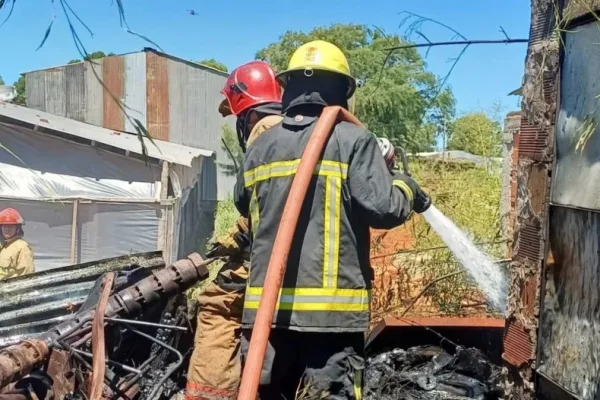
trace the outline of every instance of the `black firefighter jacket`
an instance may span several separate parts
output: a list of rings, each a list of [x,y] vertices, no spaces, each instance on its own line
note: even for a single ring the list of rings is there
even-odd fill
[[[388,170],[374,135],[365,129],[342,121],[334,129],[322,157],[315,170],[300,217],[290,252],[273,326],[279,328],[311,332],[362,332],[368,330],[371,291],[373,275],[370,265],[370,227],[388,229],[402,224],[410,215],[412,194],[405,183],[393,179]],[[235,198],[236,206],[242,215],[249,216],[253,239],[248,285],[244,302],[243,326],[251,329],[257,311],[268,264],[286,200],[303,151],[317,120],[315,116],[297,115],[284,117],[283,122],[266,131],[247,150],[243,172],[238,178]]]

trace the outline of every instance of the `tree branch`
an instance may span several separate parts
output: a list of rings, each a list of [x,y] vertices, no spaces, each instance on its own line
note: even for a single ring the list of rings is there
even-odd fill
[[[385,49],[387,51],[393,51],[401,49],[416,48],[433,47],[440,46],[461,45],[486,44],[505,44],[524,43],[528,43],[529,39],[503,39],[499,40],[475,40],[455,41],[437,42],[433,42],[413,44],[408,44]]]

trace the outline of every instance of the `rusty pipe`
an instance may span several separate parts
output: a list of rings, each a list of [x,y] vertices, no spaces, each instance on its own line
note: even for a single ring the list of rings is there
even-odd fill
[[[348,111],[338,106],[325,107],[304,149],[298,169],[291,186],[275,239],[256,316],[251,338],[248,355],[244,368],[239,392],[238,400],[255,400],[259,385],[261,372],[265,356],[277,302],[287,264],[288,257],[299,216],[314,171],[335,125],[338,120],[344,120],[362,126],[359,120]]]
[[[163,298],[185,291],[196,283],[209,278],[209,270],[205,267],[216,259],[203,260],[199,254],[193,253],[186,258],[177,261],[170,266],[157,271],[153,271],[151,275],[141,280],[136,284],[125,288],[111,296],[106,307],[106,316],[111,317],[125,315],[137,315],[143,312],[147,307]],[[86,310],[79,314],[71,320],[61,323],[52,329],[38,336],[35,340],[23,341],[0,351],[0,388],[23,377],[49,356],[49,345],[62,336],[66,336],[93,316],[95,310]]]
[[[42,363],[49,355],[49,348],[46,342],[39,340],[27,340],[16,345],[10,346],[4,349],[0,350],[0,388],[24,376],[30,372],[38,365]]]

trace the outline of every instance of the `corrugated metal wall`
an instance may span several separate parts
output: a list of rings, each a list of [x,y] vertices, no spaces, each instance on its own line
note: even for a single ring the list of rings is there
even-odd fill
[[[235,182],[235,176],[230,175],[223,169],[223,164],[230,164],[230,160],[226,151],[222,147],[221,137],[223,124],[229,124],[233,128],[232,120],[227,120],[221,117],[217,110],[222,98],[220,91],[224,85],[226,80],[224,76],[184,63],[169,59],[168,64],[169,100],[169,140],[173,142],[188,146],[206,148],[216,152],[216,160],[206,162],[203,166],[203,179],[202,196],[203,200],[223,200],[229,196]]]
[[[223,98],[220,92],[226,80],[226,75],[168,55],[148,50],[143,52],[134,53],[55,68],[27,73],[26,78],[28,107],[79,120],[111,129],[135,132],[132,122],[125,118],[121,110],[106,89],[126,104],[128,115],[142,122],[153,137],[175,143],[216,151],[216,160],[204,160],[201,194],[203,202],[212,202],[230,198],[236,178],[227,169],[232,163],[221,141],[222,127],[225,123],[235,130],[234,119],[223,119],[216,109]],[[103,80],[105,87],[99,82],[99,78]]]
[[[146,72],[146,53],[134,53],[123,56],[125,69],[125,86],[124,101],[128,109],[129,116],[133,119],[137,119],[143,123],[147,122],[147,101]],[[131,120],[125,119],[125,130],[129,132],[136,132]]]

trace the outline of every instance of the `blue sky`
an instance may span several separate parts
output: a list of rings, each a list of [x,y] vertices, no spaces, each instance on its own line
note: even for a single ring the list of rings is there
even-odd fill
[[[402,18],[401,11],[409,11],[439,20],[453,27],[469,39],[497,39],[503,37],[499,30],[501,25],[512,38],[527,38],[530,18],[529,2],[521,0],[434,0],[408,1],[374,0],[370,1],[308,0],[275,3],[265,0],[208,2],[196,0],[124,0],[127,19],[132,30],[150,36],[167,52],[183,58],[196,60],[214,58],[224,63],[231,69],[240,64],[254,58],[256,51],[277,40],[280,35],[289,30],[309,30],[314,27],[338,23],[356,23],[380,27],[388,33],[404,33],[398,26]],[[43,48],[36,51],[52,18],[53,10],[51,0],[18,1],[11,19],[0,30],[2,41],[2,55],[0,59],[0,74],[8,84],[16,80],[21,72],[64,64],[74,58],[80,58],[74,45],[59,2],[55,0],[56,18],[50,37]],[[506,96],[509,92],[519,87],[523,72],[526,44],[472,46],[462,58],[451,77],[449,83],[457,100],[457,113],[462,113],[476,110],[488,110],[499,101],[505,112],[518,108],[517,98]],[[69,3],[94,32],[93,38],[82,28],[78,29],[88,51],[101,50],[105,52],[123,53],[139,50],[149,44],[120,28],[116,1],[69,0]],[[460,46],[432,49],[426,59],[428,69],[438,75],[445,75],[451,64],[448,60],[459,55]],[[425,25],[423,31],[432,42],[449,40],[452,34],[433,25]],[[1,20],[8,14],[5,9],[0,14]],[[193,17],[187,10],[194,10],[198,15]]]

